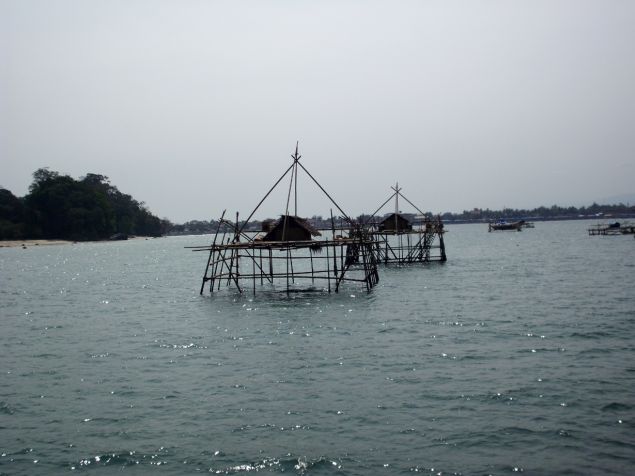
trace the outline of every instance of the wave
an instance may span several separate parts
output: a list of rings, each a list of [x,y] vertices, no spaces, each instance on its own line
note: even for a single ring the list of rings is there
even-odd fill
[[[602,411],[628,411],[633,409],[634,407],[633,405],[616,402],[612,402],[602,407]]]

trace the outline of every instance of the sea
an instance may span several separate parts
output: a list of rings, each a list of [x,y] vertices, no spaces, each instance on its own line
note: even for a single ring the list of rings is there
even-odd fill
[[[237,292],[233,287],[199,295],[207,255],[185,247],[210,244],[212,236],[186,236],[97,243],[0,248],[0,475],[67,474],[200,474],[386,475],[419,473],[433,475],[495,475],[521,473],[542,475],[607,474],[629,475],[635,473],[635,241],[632,236],[587,236],[591,221],[537,222],[533,230],[488,232],[486,224],[446,225],[446,263],[379,266],[380,283],[370,292],[350,285],[336,293]]]

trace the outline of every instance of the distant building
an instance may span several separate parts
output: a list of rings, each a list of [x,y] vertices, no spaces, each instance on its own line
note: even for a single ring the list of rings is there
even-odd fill
[[[283,215],[276,221],[270,220],[264,221],[262,231],[266,233],[262,240],[265,241],[309,241],[316,236],[321,236],[321,233],[315,228],[305,219],[295,216],[287,215]]]

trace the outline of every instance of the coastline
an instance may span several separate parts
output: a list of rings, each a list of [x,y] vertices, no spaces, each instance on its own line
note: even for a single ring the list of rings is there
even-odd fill
[[[26,247],[35,246],[63,245],[72,244],[76,242],[65,240],[57,240],[35,239],[29,239],[27,240],[0,240],[0,248]]]
[[[0,248],[11,248],[20,247],[25,248],[37,246],[47,246],[68,245],[86,243],[109,243],[121,241],[130,241],[142,239],[148,239],[151,237],[137,236],[132,236],[125,240],[108,240],[86,241],[76,241],[56,239],[48,240],[50,239],[36,239],[14,240],[0,240]]]

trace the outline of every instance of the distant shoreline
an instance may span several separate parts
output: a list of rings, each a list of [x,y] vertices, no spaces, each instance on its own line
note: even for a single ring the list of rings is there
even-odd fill
[[[0,240],[0,248],[5,247],[5,248],[22,247],[39,246],[62,245],[73,244],[73,241],[63,240],[54,240],[34,239],[29,240]]]
[[[130,237],[127,240],[111,240],[81,241],[61,240],[35,239],[13,240],[0,240],[0,248],[12,248],[19,247],[26,248],[36,246],[50,246],[67,245],[87,243],[100,243],[137,240],[150,238],[152,237],[138,236]]]
[[[635,214],[617,214],[613,215],[593,216],[560,216],[552,217],[530,216],[510,216],[505,218],[508,220],[517,220],[522,219],[526,221],[533,222],[564,221],[577,221],[592,220],[600,222],[603,221],[615,221],[635,218]],[[443,224],[485,224],[498,220],[495,218],[479,218],[477,219],[444,219]]]
[[[120,241],[121,240],[101,240],[77,241],[57,239],[48,240],[46,239],[25,239],[23,240],[0,240],[0,248],[8,248],[23,247],[63,245],[87,243],[100,243]],[[635,218],[635,215],[629,214],[618,216],[586,216],[582,217],[578,216],[542,217],[526,217],[525,220],[532,222],[555,221],[586,220],[594,220],[598,222],[631,219]],[[482,218],[480,219],[466,219],[444,220],[444,225],[473,224],[486,224],[495,220]],[[194,232],[182,233],[167,233],[162,237],[179,236],[193,236],[208,235],[211,233],[206,231],[198,233]],[[134,236],[127,239],[131,240],[148,239],[157,237]],[[332,228],[320,228],[324,230],[328,231]],[[247,229],[244,231],[256,231],[253,229]]]

